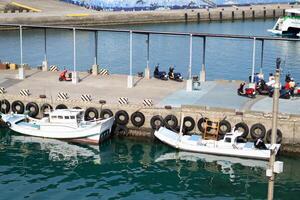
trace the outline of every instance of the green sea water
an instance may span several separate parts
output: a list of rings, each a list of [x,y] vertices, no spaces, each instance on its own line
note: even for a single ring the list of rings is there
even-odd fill
[[[61,141],[21,136],[6,129],[0,129],[0,199],[99,199],[214,199],[266,199],[267,189],[267,179],[265,175],[265,162],[254,162],[247,160],[203,155],[177,151],[154,139],[138,138],[125,138],[115,137],[98,146],[78,145]],[[275,199],[299,199],[300,193],[300,159],[296,157],[279,157],[284,163],[284,173],[277,176],[275,186]]]

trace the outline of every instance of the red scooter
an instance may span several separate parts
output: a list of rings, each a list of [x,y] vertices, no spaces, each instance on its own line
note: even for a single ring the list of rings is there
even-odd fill
[[[245,96],[251,98],[255,98],[256,96],[255,85],[249,84],[248,85],[246,88],[244,88],[246,84],[245,82],[242,82],[239,87],[237,91],[238,95],[243,96]]]
[[[67,74],[67,70],[64,70],[64,71],[60,73],[59,77],[59,81],[72,81],[72,74],[70,73]]]

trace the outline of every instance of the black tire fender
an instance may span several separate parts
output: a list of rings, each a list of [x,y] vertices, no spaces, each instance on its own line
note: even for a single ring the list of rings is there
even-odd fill
[[[93,107],[88,107],[90,108],[87,108],[84,115],[84,119],[87,121],[94,120],[92,119],[97,119],[99,118],[99,114],[97,109]],[[90,115],[93,114],[92,116]]]
[[[239,130],[243,132],[241,136],[239,136],[243,138],[247,138],[247,137],[249,133],[249,128],[247,124],[243,122],[240,122],[235,125],[235,130]]]
[[[282,142],[282,132],[278,129],[277,128],[276,143],[279,144]],[[272,129],[271,129],[267,131],[266,140],[268,144],[269,142],[270,144],[271,140]]]
[[[131,121],[134,126],[139,127],[143,126],[145,121],[145,118],[144,114],[138,111],[134,112],[131,116]]]
[[[19,114],[23,114],[25,109],[25,107],[23,103],[21,101],[17,100],[18,101],[14,101],[11,106],[12,107],[12,111],[15,113]]]
[[[189,116],[185,116],[187,117],[184,117],[183,123],[183,127],[184,133],[187,133],[191,131],[195,128],[195,122],[193,118]]]
[[[205,127],[204,126],[206,122],[208,119],[203,117],[199,119],[197,125],[198,128],[200,132],[204,133],[205,131]]]
[[[1,107],[0,111],[5,114],[9,112],[10,110],[10,106],[11,108],[9,101],[5,99],[4,99],[0,101],[0,109]],[[3,108],[3,105],[5,105],[5,108]]]
[[[68,109],[68,107],[64,104],[60,104],[56,106],[55,109]]]
[[[150,124],[153,130],[157,130],[162,126],[164,126],[164,118],[163,120],[162,116],[158,115],[156,115],[152,117],[150,121]]]
[[[127,125],[129,121],[129,117],[128,113],[124,110],[120,110],[116,112],[115,116],[115,120],[117,124],[122,125]]]
[[[230,122],[224,119],[220,121],[219,124],[219,134],[221,135],[225,135],[226,133],[231,132],[231,126]]]
[[[164,123],[166,127],[173,130],[174,129],[178,126],[178,120],[176,116],[171,114],[169,115],[167,115],[164,119]]]
[[[26,105],[25,110],[28,111],[29,111],[28,116],[33,117],[33,118],[37,116],[39,113],[39,106],[34,102],[30,102]]]
[[[101,110],[100,114],[100,118],[105,119],[109,118],[113,116],[113,112],[109,109],[104,109],[102,110]]]
[[[250,130],[250,134],[253,140],[254,139],[263,139],[265,137],[266,131],[265,127],[261,123],[257,123],[253,125],[252,126]],[[259,131],[257,134],[257,130]]]

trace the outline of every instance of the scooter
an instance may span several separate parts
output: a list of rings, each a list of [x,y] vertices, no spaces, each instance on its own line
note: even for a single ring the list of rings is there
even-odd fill
[[[154,73],[154,77],[161,80],[168,80],[168,77],[165,71],[159,71],[159,65],[156,65],[155,68]]]
[[[289,90],[282,88],[282,90],[281,88],[279,92],[280,94],[279,98],[284,99],[290,99],[291,98],[291,94],[290,90]],[[273,97],[274,91],[274,89],[270,91],[269,97]]]
[[[263,95],[269,95],[271,90],[272,90],[272,87],[268,86],[264,80],[260,80],[257,85],[256,88],[256,92],[257,90],[258,94]]]
[[[59,81],[72,81],[72,74],[70,73],[67,74],[67,72],[69,71],[65,70],[64,71],[60,73],[59,77]]]
[[[174,73],[174,67],[170,67],[169,70],[169,74],[168,72],[169,79],[179,82],[182,82],[183,80],[182,75],[181,77],[181,73]]]
[[[246,84],[245,82],[242,82],[239,87],[237,91],[237,93],[239,96],[243,96],[251,98],[255,98],[256,96],[255,87],[254,87],[251,85],[249,83],[247,88],[244,88]]]

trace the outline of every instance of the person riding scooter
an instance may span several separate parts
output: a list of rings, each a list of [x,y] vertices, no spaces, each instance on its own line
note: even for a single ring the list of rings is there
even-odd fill
[[[59,81],[72,81],[72,74],[71,73],[67,74],[67,72],[69,71],[65,70],[64,71],[60,73],[59,77]]]
[[[175,81],[182,82],[183,80],[182,75],[181,77],[181,73],[174,73],[174,67],[171,66],[169,69],[169,71],[168,75],[170,79]]]
[[[164,80],[168,80],[168,77],[165,71],[159,71],[159,65],[158,63],[155,67],[154,73],[154,77],[158,79]]]

